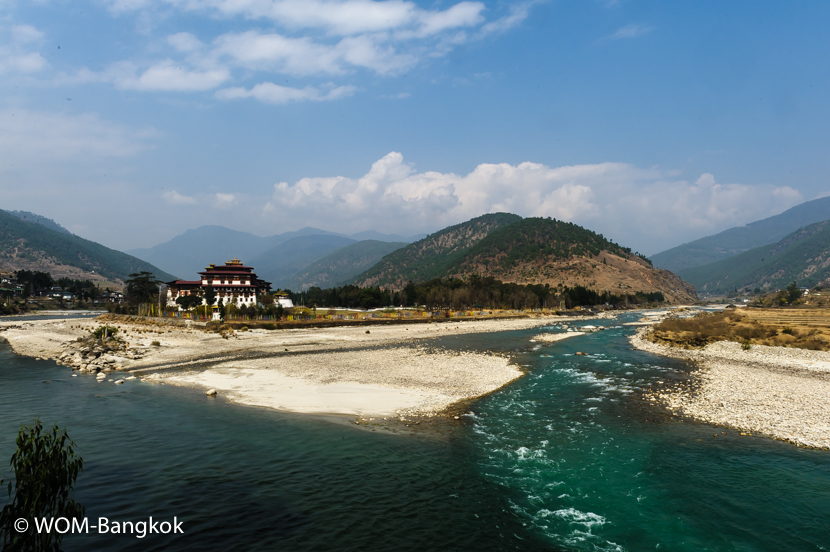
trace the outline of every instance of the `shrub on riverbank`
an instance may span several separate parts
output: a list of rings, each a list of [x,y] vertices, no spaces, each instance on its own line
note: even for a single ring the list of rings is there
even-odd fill
[[[684,348],[699,348],[716,341],[734,341],[746,346],[756,345],[782,346],[816,350],[830,350],[830,329],[804,323],[800,328],[794,322],[782,327],[782,323],[758,320],[739,312],[730,310],[717,313],[702,313],[690,318],[671,318],[655,325],[646,337],[653,342]]]

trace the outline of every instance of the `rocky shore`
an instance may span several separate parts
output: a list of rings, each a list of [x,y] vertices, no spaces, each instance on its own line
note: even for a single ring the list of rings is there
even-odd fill
[[[113,373],[123,372],[150,381],[214,391],[234,402],[301,412],[347,414],[361,416],[383,416],[436,415],[456,403],[485,395],[521,376],[523,372],[506,357],[490,354],[424,349],[424,340],[440,336],[526,329],[575,320],[553,316],[506,320],[487,320],[452,323],[280,330],[227,331],[222,334],[163,324],[105,321],[117,329],[117,340],[89,340],[90,332],[102,323],[95,320],[55,320],[0,323],[0,338],[6,339],[18,354],[52,360],[76,370],[79,375],[94,375],[106,384]]]
[[[761,434],[802,446],[830,449],[830,353],[800,349],[754,345],[747,350],[738,343],[722,341],[710,344],[701,349],[682,349],[656,344],[644,338],[649,328],[642,328],[630,341],[636,348],[656,354],[689,360],[697,365],[692,389],[672,389],[655,391],[649,399],[663,405],[677,415],[690,417],[700,421],[739,429],[744,434]]]

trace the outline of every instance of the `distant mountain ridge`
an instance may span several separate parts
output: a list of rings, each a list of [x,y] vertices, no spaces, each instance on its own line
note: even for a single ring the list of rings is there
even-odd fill
[[[235,257],[255,267],[261,277],[277,279],[283,285],[294,275],[286,272],[285,264],[281,269],[279,261],[267,258],[266,252],[278,252],[277,246],[295,238],[310,236],[327,236],[345,238],[352,241],[340,242],[344,246],[359,240],[370,239],[381,241],[406,241],[410,239],[395,235],[389,235],[370,230],[350,236],[310,227],[266,237],[229,229],[219,225],[206,225],[195,229],[191,229],[165,242],[149,248],[130,249],[128,253],[160,267],[182,279],[191,279],[206,266],[212,263],[223,262]],[[307,241],[308,247],[320,249],[309,250],[306,259],[309,264],[332,251],[323,241]],[[260,265],[264,258],[267,266],[262,274]],[[299,270],[306,267],[294,263],[293,267]]]
[[[680,275],[695,286],[699,292],[713,295],[728,294],[737,291],[753,292],[757,287],[766,292],[785,287],[795,280],[801,287],[810,287],[830,278],[830,220],[807,225],[788,235],[776,243],[765,245],[708,265],[682,270]]]
[[[355,243],[353,239],[342,236],[329,234],[316,234],[296,237],[280,243],[252,258],[246,262],[255,268],[259,277],[271,282],[275,288],[286,288],[294,275],[319,259],[334,251]]]
[[[285,286],[294,291],[305,290],[313,286],[324,288],[342,285],[351,281],[354,277],[375,265],[386,255],[407,245],[403,242],[390,242],[374,240],[363,240],[346,246],[331,253],[311,264],[293,276]]]
[[[145,261],[71,234],[54,230],[43,224],[25,220],[4,211],[0,211],[0,268],[7,270],[36,270],[50,272],[54,278],[67,277],[79,279],[101,280],[105,279],[115,282],[122,282],[128,278],[129,274],[144,271],[153,272],[159,279],[166,280],[172,279],[172,275],[165,272]]]
[[[741,253],[757,247],[777,242],[792,232],[806,225],[830,219],[830,197],[824,197],[803,203],[774,216],[751,223],[741,227],[737,227],[672,248],[654,255],[650,257],[656,266],[678,273],[683,270],[712,263]]]

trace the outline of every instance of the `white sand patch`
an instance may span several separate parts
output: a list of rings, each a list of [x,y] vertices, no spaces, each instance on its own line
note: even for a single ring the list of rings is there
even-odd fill
[[[552,343],[556,342],[573,337],[584,335],[587,332],[570,331],[562,333],[545,333],[534,336],[531,340],[533,342]]]
[[[224,368],[222,369],[157,378],[166,383],[216,389],[220,394],[237,403],[302,413],[323,413],[357,415],[394,416],[399,410],[417,410],[434,398],[432,394],[416,390],[398,389],[372,384],[345,382],[322,384],[300,378],[283,375],[279,371],[238,368]]]
[[[147,378],[175,385],[213,389],[237,403],[301,412],[373,415],[383,416],[398,413],[430,415],[443,410],[455,402],[484,395],[521,376],[522,372],[505,357],[474,353],[427,352],[416,348],[394,347],[387,349],[348,351],[332,351],[310,354],[296,354],[223,363],[203,371],[167,371],[150,374]]]

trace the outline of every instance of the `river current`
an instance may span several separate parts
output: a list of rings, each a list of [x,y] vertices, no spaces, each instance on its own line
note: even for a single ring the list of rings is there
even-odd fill
[[[531,336],[554,328],[438,338],[432,345],[456,349],[489,350],[511,354],[528,374],[504,388],[469,405],[470,414],[427,431],[411,432],[355,427],[348,420],[284,413],[208,399],[201,392],[134,380],[120,386],[73,374],[53,363],[15,356],[5,342],[0,342],[0,477],[6,478],[17,429],[35,417],[67,428],[86,464],[74,490],[92,525],[102,516],[112,521],[179,520],[185,534],[69,534],[64,538],[64,550],[366,550],[795,551],[830,550],[830,452],[799,448],[763,437],[744,437],[732,430],[674,418],[641,400],[641,390],[687,376],[688,364],[631,350],[627,338],[635,329],[618,324],[635,318],[626,314],[610,329],[549,344],[531,343]]]

